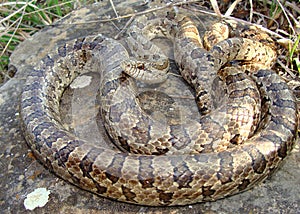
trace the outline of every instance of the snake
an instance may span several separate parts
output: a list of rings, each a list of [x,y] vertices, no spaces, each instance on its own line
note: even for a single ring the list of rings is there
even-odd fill
[[[207,120],[212,120],[209,112],[214,112],[213,100],[210,94],[212,82],[219,72],[219,78],[223,79],[233,101],[245,100],[245,96],[255,106],[260,105],[264,112],[257,114],[254,107],[251,116],[260,118],[256,123],[254,118],[249,129],[251,134],[241,143],[217,151],[180,153],[138,154],[133,152],[117,150],[94,144],[79,138],[64,126],[61,120],[59,105],[64,91],[77,76],[91,69],[99,71],[102,80],[100,86],[101,110],[107,131],[113,139],[119,127],[110,127],[109,123],[114,120],[115,115],[123,116],[131,112],[130,116],[137,114],[149,119],[137,98],[135,92],[136,81],[133,77],[136,72],[136,78],[145,79],[146,63],[132,64],[128,51],[119,41],[102,35],[94,35],[78,38],[60,45],[55,52],[51,52],[33,69],[29,72],[21,95],[20,114],[22,131],[29,146],[38,160],[59,177],[81,188],[103,197],[134,204],[153,206],[165,206],[184,205],[208,201],[212,201],[245,191],[263,181],[276,170],[291,151],[296,140],[298,124],[295,98],[285,82],[273,71],[267,68],[261,68],[246,76],[237,69],[219,71],[224,64],[233,60],[258,61],[249,67],[265,64],[259,57],[267,58],[265,45],[245,38],[222,39],[209,50],[205,50],[200,43],[200,39],[194,37],[197,32],[189,32],[191,20],[185,16],[178,18],[168,15],[160,17],[153,14],[145,17],[149,21],[154,20],[152,25],[168,29],[174,37],[175,58],[184,79],[193,86],[199,109]],[[190,132],[192,137],[197,137],[199,133],[197,127],[190,126],[184,129]],[[143,139],[142,133],[132,133],[135,128],[128,126],[131,132],[127,135]],[[150,63],[155,68],[160,68],[169,64],[159,59],[157,64]],[[158,79],[167,79],[168,73],[164,71],[157,74]],[[221,105],[217,109],[227,115],[230,111]],[[212,124],[204,123],[203,127],[215,132]],[[256,50],[259,56],[248,55],[249,50]],[[114,111],[120,103],[121,111]],[[137,123],[143,123],[142,118],[137,118]],[[131,121],[132,117],[126,117],[125,121]],[[124,140],[119,137],[119,142],[124,144]],[[124,69],[124,57],[127,62]],[[133,39],[135,34],[129,33]],[[260,99],[255,95],[259,93]],[[226,134],[228,130],[220,133]],[[201,70],[196,70],[197,65]]]

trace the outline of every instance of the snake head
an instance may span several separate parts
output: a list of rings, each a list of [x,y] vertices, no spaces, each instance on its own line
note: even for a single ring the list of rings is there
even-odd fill
[[[124,72],[135,79],[143,82],[148,84],[152,84],[164,82],[167,78],[167,72],[169,68],[169,61],[165,62],[166,61],[161,61],[159,60],[155,62],[151,61],[144,60],[140,60],[133,58],[128,58],[130,59],[123,60],[120,65]]]

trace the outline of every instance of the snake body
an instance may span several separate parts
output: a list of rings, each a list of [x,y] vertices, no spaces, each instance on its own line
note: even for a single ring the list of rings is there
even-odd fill
[[[100,35],[76,39],[59,47],[56,53],[50,54],[33,70],[29,74],[24,87],[21,99],[21,115],[22,127],[26,140],[36,156],[43,164],[60,177],[82,188],[102,196],[130,203],[155,206],[174,205],[183,205],[206,201],[212,201],[247,190],[263,180],[274,171],[291,150],[296,139],[297,123],[297,112],[294,97],[284,81],[273,71],[261,69],[253,74],[250,78],[243,76],[238,72],[226,75],[227,81],[247,80],[254,79],[258,89],[263,96],[262,105],[265,109],[253,135],[241,144],[227,149],[215,152],[190,154],[153,155],[135,154],[109,149],[81,140],[65,128],[62,124],[59,111],[59,103],[65,89],[73,80],[88,67],[99,70],[103,81],[101,85],[101,104],[104,119],[112,121],[115,114],[120,113],[112,110],[119,90],[124,97],[119,101],[124,111],[128,109],[140,109],[132,92],[134,81],[123,73],[122,62],[125,57],[129,57],[127,50],[118,42]],[[184,59],[195,56],[193,53],[205,54],[200,59],[213,59],[211,70],[216,71],[215,64],[220,65],[217,61],[223,46],[235,44],[242,44],[248,40],[233,39],[213,47],[210,52],[205,52],[201,49],[190,46],[191,42],[178,36],[178,45],[188,51],[178,52],[178,65],[186,66]],[[193,70],[186,69],[183,74],[187,81],[193,84],[194,76]],[[236,58],[227,54],[222,54],[227,60],[219,60],[223,62]],[[232,93],[232,100],[240,95]],[[116,132],[108,126],[109,132]],[[189,127],[190,131],[194,131],[193,127]],[[234,87],[231,92],[237,91]],[[236,87],[242,87],[237,83]]]

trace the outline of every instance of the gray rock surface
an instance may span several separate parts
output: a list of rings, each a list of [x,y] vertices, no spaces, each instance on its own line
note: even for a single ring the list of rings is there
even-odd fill
[[[34,157],[27,145],[20,130],[19,115],[18,109],[19,105],[19,98],[24,81],[29,70],[47,53],[52,50],[62,41],[71,39],[82,35],[102,33],[112,36],[116,35],[127,20],[103,23],[98,20],[113,16],[111,5],[107,2],[103,2],[76,11],[55,25],[44,29],[20,45],[11,57],[11,64],[16,67],[18,71],[14,78],[13,78],[0,87],[0,186],[1,190],[0,197],[1,213],[131,213],[300,213],[300,164],[299,142],[292,153],[286,160],[281,168],[269,179],[249,191],[224,199],[215,202],[203,203],[180,207],[148,207],[126,204],[99,197],[76,187],[55,176],[42,166]],[[97,86],[97,75],[91,72],[86,74],[83,81],[89,87],[79,87],[75,85],[66,92],[62,104],[62,112],[64,112],[64,122],[69,123],[74,122],[73,115],[77,112],[68,110],[67,106],[77,98],[82,98],[81,102],[91,106],[95,106],[84,100],[82,94],[88,94],[93,97]],[[37,188],[45,188],[50,191],[49,199],[45,206],[30,211],[25,208],[24,201],[27,196]],[[85,115],[86,121],[81,121],[74,125],[77,134],[97,138],[98,132],[93,131],[94,124],[95,111],[93,107]],[[137,10],[147,9],[140,6],[142,1],[131,4],[121,1],[116,7],[120,14],[132,13]],[[90,130],[89,135],[84,131]]]

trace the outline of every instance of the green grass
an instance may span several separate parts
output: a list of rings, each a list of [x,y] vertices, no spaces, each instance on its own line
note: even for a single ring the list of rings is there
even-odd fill
[[[299,34],[295,41],[293,46],[292,47],[291,49],[290,47],[289,54],[289,58],[290,62],[293,62],[295,63],[295,66],[299,73],[300,73],[300,66],[299,53],[297,55],[297,51],[299,52],[299,48],[300,34]],[[292,64],[292,70],[293,68],[293,63]]]
[[[31,36],[45,26],[50,24],[76,9],[76,5],[82,5],[94,2],[93,1],[75,0],[25,0],[21,1],[11,0],[7,0],[0,4],[0,83],[3,81],[4,77],[10,78],[7,71],[9,62],[9,57],[19,43],[20,43]],[[300,4],[299,0],[294,1],[278,0],[252,0],[254,14],[251,15],[257,16],[253,20],[254,23],[264,24],[276,34],[279,32],[285,32],[279,34],[284,37],[290,40],[289,44],[282,53],[287,55],[284,64],[291,69],[300,73],[299,52],[299,22],[296,18],[300,16]],[[235,6],[232,16],[239,16],[239,13],[246,12],[248,17],[250,12],[245,10],[245,4],[250,9],[250,0],[249,0]],[[223,15],[230,6],[230,5],[224,7],[225,1],[220,2],[211,0],[211,4],[214,4],[214,8],[220,10]]]
[[[45,3],[36,3],[39,1],[21,1],[9,0],[0,4],[0,45],[1,49],[0,54],[0,84],[1,82],[1,78],[8,77],[7,71],[9,62],[9,57],[19,43],[20,43],[31,36],[36,32],[40,30],[43,26],[52,24],[55,20],[59,19],[74,9],[74,5],[77,1],[57,0],[53,0],[45,1]]]
[[[300,27],[300,21],[298,18],[298,22],[296,19],[289,10],[287,10],[288,5],[294,7],[298,6],[298,10],[300,5],[300,1],[298,0],[298,5],[296,5],[297,0],[293,2],[286,1],[283,3],[276,1],[273,0],[271,3],[270,10],[270,17],[275,20],[283,17],[285,18],[287,26],[289,26],[290,27],[284,29],[287,33],[290,38],[290,42],[288,47],[287,62],[292,70],[296,70],[300,75],[299,51]],[[298,16],[299,18],[299,13]],[[294,26],[293,24],[294,21]]]

